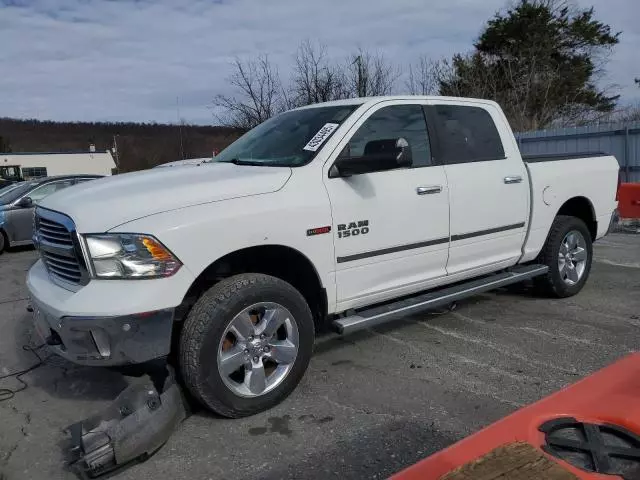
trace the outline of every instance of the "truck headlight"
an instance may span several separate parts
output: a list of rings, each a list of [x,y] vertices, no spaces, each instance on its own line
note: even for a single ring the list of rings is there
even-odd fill
[[[95,277],[100,278],[143,279],[169,277],[178,271],[182,264],[168,249],[152,236],[143,234],[102,234],[102,235],[85,235],[89,257],[93,265]]]

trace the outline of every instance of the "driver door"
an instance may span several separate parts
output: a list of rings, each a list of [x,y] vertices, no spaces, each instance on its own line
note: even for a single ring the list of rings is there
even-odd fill
[[[427,127],[422,105],[418,101],[382,102],[368,110],[349,132],[336,150],[340,157],[354,158],[361,166],[371,155],[371,161],[379,163],[380,147],[408,142],[412,160],[411,166],[380,170],[334,178],[329,174],[336,158],[331,156],[325,166],[324,179],[332,208],[334,240],[336,256],[336,280],[338,310],[344,310],[421,290],[445,275],[449,244],[449,214],[448,187],[443,166],[434,164],[431,155]]]

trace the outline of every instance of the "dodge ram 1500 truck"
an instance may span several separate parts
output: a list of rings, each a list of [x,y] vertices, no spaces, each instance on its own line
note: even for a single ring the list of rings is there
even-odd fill
[[[326,321],[343,334],[448,303],[464,297],[532,278],[541,291],[556,298],[576,295],[586,283],[592,263],[592,243],[606,234],[617,205],[616,190],[619,168],[615,157],[597,154],[522,157],[503,112],[495,102],[460,98],[395,96],[344,100],[307,106],[277,115],[243,135],[209,162],[196,166],[149,170],[97,180],[57,193],[42,201],[35,214],[35,240],[40,257],[27,274],[37,330],[55,352],[75,363],[96,366],[123,366],[169,357],[191,395],[206,407],[224,416],[237,417],[265,410],[290,395],[309,365],[316,329]]]

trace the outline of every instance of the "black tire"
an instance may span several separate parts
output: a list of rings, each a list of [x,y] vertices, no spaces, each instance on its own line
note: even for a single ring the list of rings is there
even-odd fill
[[[0,254],[2,254],[8,244],[7,238],[5,233],[4,230],[0,229]]]
[[[585,223],[581,219],[570,216],[558,215],[554,220],[543,248],[535,262],[549,266],[548,274],[534,278],[534,283],[539,293],[556,298],[566,298],[577,294],[582,289],[588,278],[592,266],[593,250],[591,234]],[[585,239],[587,256],[583,274],[575,284],[570,285],[565,282],[561,275],[558,261],[561,245],[566,235],[572,231],[578,231]]]
[[[263,274],[240,274],[220,281],[200,297],[186,318],[179,342],[179,365],[183,380],[190,393],[204,406],[216,413],[226,417],[235,418],[251,415],[269,409],[284,400],[296,387],[307,369],[312,353],[314,342],[314,321],[309,307],[303,296],[292,286],[283,280]],[[299,336],[298,352],[288,374],[276,388],[256,397],[243,397],[235,394],[224,382],[218,370],[218,349],[228,325],[239,312],[259,302],[275,302],[285,307],[295,319]]]

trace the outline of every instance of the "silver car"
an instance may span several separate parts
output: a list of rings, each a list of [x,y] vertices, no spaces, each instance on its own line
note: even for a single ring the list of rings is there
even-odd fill
[[[76,184],[103,177],[99,175],[69,175],[65,176],[50,177],[10,184],[0,188],[0,254],[8,247],[32,244],[33,228],[33,208],[45,197],[57,191]]]

